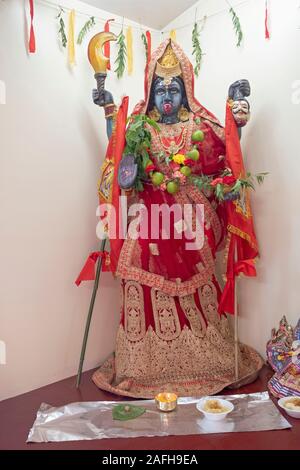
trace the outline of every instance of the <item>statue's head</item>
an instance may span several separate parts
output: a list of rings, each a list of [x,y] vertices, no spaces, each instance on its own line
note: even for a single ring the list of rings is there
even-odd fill
[[[180,74],[182,73],[179,61],[170,44],[161,59],[157,63],[155,71],[155,77],[152,83],[148,108],[148,114],[157,121],[168,123],[174,123],[180,120],[184,121],[188,119],[189,107],[184,84]]]

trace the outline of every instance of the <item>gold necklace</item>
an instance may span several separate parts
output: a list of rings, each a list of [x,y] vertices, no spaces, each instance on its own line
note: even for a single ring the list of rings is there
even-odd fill
[[[172,125],[162,124],[160,126],[160,131],[156,131],[150,126],[150,130],[152,137],[152,146],[153,151],[158,153],[163,150],[169,155],[178,153],[180,151],[184,153],[190,145],[194,122],[192,112],[189,116],[189,121],[182,123],[177,123]],[[170,142],[165,142],[164,139],[170,139]]]

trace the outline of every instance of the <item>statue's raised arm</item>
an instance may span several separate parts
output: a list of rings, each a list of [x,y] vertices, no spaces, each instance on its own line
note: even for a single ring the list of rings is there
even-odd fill
[[[113,97],[112,93],[104,89],[99,91],[97,90],[99,89],[93,89],[92,92],[92,97],[94,104],[104,108],[106,122],[107,136],[109,138],[111,137],[113,126],[113,117],[115,110],[116,106],[115,106]]]
[[[109,91],[105,90],[105,82],[107,75],[107,67],[110,59],[104,56],[102,48],[107,41],[115,41],[117,38],[112,32],[102,32],[95,35],[91,40],[88,47],[88,54],[89,60],[95,72],[95,77],[97,84],[97,89],[93,89],[92,96],[94,103],[99,106],[104,108],[107,125],[107,135],[109,139],[112,133],[113,116],[115,111],[115,106],[112,94]]]

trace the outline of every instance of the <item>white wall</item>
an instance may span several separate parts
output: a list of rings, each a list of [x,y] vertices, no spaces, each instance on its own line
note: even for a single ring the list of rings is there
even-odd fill
[[[239,50],[235,46],[235,37],[228,11],[208,18],[201,36],[201,42],[205,55],[200,76],[196,83],[196,93],[200,101],[224,122],[225,101],[228,87],[235,79],[248,78],[252,86],[252,119],[243,133],[243,149],[248,169],[253,173],[263,171],[270,172],[265,184],[253,194],[252,200],[261,255],[257,279],[244,279],[240,281],[239,295],[240,313],[240,338],[264,354],[266,341],[270,336],[270,329],[277,324],[284,313],[293,325],[300,317],[300,255],[299,247],[300,219],[299,215],[300,193],[299,125],[300,117],[300,63],[299,59],[300,39],[300,12],[298,0],[281,1],[277,0],[270,1],[271,41],[264,40],[264,0],[250,0],[236,8],[245,36],[243,45]],[[218,12],[226,8],[225,0],[198,1],[198,18]],[[166,27],[166,31],[194,22],[195,8],[191,8]],[[177,40],[192,57],[191,36],[192,27],[177,30]],[[236,0],[229,3],[236,5],[242,2]]]
[[[6,365],[0,364],[0,400],[27,391],[76,373],[85,321],[92,289],[92,283],[86,283],[77,288],[74,282],[89,252],[98,248],[96,233],[97,182],[107,143],[103,112],[92,103],[91,90],[95,85],[92,70],[86,58],[87,38],[82,46],[77,46],[77,66],[71,71],[66,64],[66,53],[58,48],[56,10],[36,2],[35,23],[37,53],[29,57],[26,52],[25,42],[23,0],[0,1],[0,80],[6,84],[6,104],[0,104],[0,144],[1,166],[0,174],[1,226],[0,258],[0,339],[6,345]],[[118,284],[105,272],[102,276],[90,334],[84,369],[96,367],[114,349],[115,333],[119,318],[119,297]],[[134,75],[118,81],[114,75],[107,77],[107,88],[111,90],[119,103],[122,94],[130,94],[130,108],[143,96],[144,49],[142,45],[135,50]],[[105,18],[110,18],[115,16],[73,0],[63,0],[61,4]],[[87,17],[77,16],[77,29],[85,23]],[[140,43],[140,30],[134,30],[134,40]],[[117,34],[121,26],[111,27]],[[116,55],[116,48],[112,45],[112,56]],[[103,30],[103,23],[98,23],[98,30]],[[94,28],[89,37],[96,33]]]

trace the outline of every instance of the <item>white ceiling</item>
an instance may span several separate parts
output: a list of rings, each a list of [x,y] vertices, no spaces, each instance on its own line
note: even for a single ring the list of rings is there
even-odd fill
[[[163,28],[170,22],[194,4],[197,3],[197,0],[83,0],[84,2],[117,15],[126,17],[132,20],[155,29],[161,30]]]

